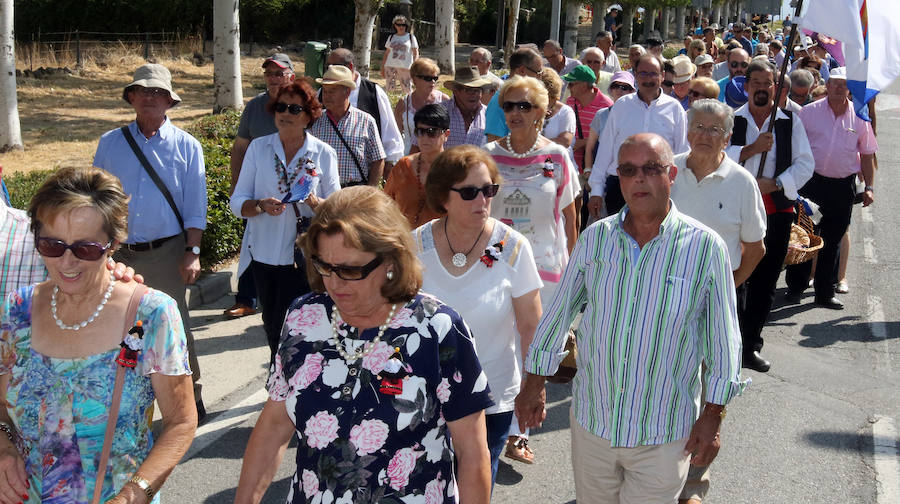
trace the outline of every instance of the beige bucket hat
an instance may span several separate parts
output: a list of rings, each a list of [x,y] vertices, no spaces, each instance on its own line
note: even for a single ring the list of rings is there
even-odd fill
[[[491,84],[490,80],[481,77],[477,67],[471,66],[473,67],[461,67],[456,70],[453,80],[448,81],[444,84],[448,89],[452,90],[458,87],[480,88],[487,85]]]
[[[330,65],[322,78],[317,78],[316,82],[323,85],[341,85],[353,89],[357,88],[353,75],[353,71],[346,67],[341,65]]]
[[[173,106],[179,104],[181,101],[180,97],[173,91],[171,83],[171,75],[168,69],[162,65],[158,64],[145,64],[137,69],[134,74],[133,81],[123,89],[123,99],[130,103],[128,99],[128,93],[131,88],[137,86],[149,88],[158,88],[166,90],[175,103]]]

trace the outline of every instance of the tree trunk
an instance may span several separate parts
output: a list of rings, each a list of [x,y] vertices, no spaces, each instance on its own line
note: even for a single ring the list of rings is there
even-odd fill
[[[240,58],[240,48],[239,9],[237,0],[215,0],[214,5],[214,104],[213,113],[219,113],[229,108],[237,110],[243,107]]]
[[[521,0],[508,0],[509,12],[507,26],[507,39],[505,45],[504,52],[506,64],[508,66],[510,57],[515,49],[516,43],[518,20],[521,2]]]
[[[710,20],[710,24],[719,24],[721,27],[723,24],[722,15],[723,9],[722,4],[719,4],[714,7],[713,14]]]
[[[435,18],[436,22],[435,37],[435,44],[438,51],[438,57],[437,62],[442,73],[453,75],[455,72],[455,36],[454,15],[455,9],[454,0],[435,0]]]
[[[577,57],[578,26],[579,16],[581,6],[580,2],[569,1],[565,5],[565,31],[563,41],[563,45],[564,53],[570,57]]]
[[[356,63],[355,66],[356,71],[366,79],[369,74],[371,58],[371,44],[375,18],[377,12],[382,4],[382,0],[354,0],[356,9],[354,29],[353,51]]]
[[[633,30],[634,22],[633,18],[635,10],[635,6],[629,3],[622,2],[623,10],[621,14],[622,23],[620,43],[619,47],[627,48],[633,44]]]
[[[550,33],[548,39],[560,41],[560,30],[561,6],[562,0],[552,0],[551,8]]]
[[[645,41],[654,29],[655,13],[656,13],[655,9],[645,8],[643,20],[643,37]]]
[[[0,4],[0,28],[2,28],[2,42],[0,42],[0,105],[4,111],[5,120],[0,123],[0,152],[23,149],[17,103],[15,67],[15,49],[13,32],[14,6],[13,0],[3,0]]]
[[[593,13],[591,33],[591,37],[595,37],[598,32],[605,29],[605,23],[604,21],[609,3],[604,0],[594,0],[592,3]],[[595,40],[591,40],[592,44],[596,41]],[[615,34],[612,35],[615,39]]]
[[[685,32],[685,6],[680,6],[675,8],[676,26],[676,39],[683,40]]]
[[[672,9],[668,7],[662,7],[662,14],[660,30],[663,39],[665,40],[669,39],[671,22],[671,13]]]

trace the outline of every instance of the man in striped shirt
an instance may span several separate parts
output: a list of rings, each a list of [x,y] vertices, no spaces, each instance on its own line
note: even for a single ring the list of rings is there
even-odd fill
[[[626,207],[619,213],[593,224],[581,235],[552,303],[543,315],[525,361],[526,381],[515,403],[521,428],[540,426],[545,414],[544,378],[554,373],[563,357],[568,328],[583,307],[584,313],[578,332],[578,372],[574,380],[571,424],[576,500],[580,503],[676,503],[690,465],[708,465],[719,451],[719,429],[727,403],[748,385],[740,379],[740,344],[732,270],[726,246],[720,237],[701,223],[678,212],[668,197],[675,174],[672,149],[659,135],[644,133],[628,137],[619,149],[618,171]],[[700,413],[701,362],[706,363],[706,405]]]

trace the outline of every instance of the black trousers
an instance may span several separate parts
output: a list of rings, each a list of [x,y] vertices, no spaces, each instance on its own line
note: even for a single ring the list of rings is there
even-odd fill
[[[843,178],[830,178],[815,174],[799,192],[820,206],[822,217],[815,231],[822,238],[824,243],[817,256],[817,263],[814,281],[815,296],[817,300],[827,300],[835,295],[834,285],[837,281],[836,273],[840,255],[840,243],[850,224],[853,203],[856,191],[855,181],[856,175]],[[813,261],[790,266],[786,270],[786,280],[789,290],[796,293],[803,292],[807,287]]]
[[[606,192],[604,199],[605,207],[606,205],[607,215],[612,215],[618,213],[625,205],[625,201],[621,189],[619,177],[610,175],[611,176],[607,176],[605,188]]]
[[[305,266],[297,269],[292,265],[273,265],[252,261],[250,265],[256,285],[259,306],[262,310],[263,324],[270,350],[270,367],[273,362],[280,340],[281,330],[287,310],[293,301],[310,290],[306,275]]]
[[[787,251],[791,225],[794,218],[793,213],[775,213],[767,216],[767,229],[764,241],[766,253],[744,284],[738,288],[738,313],[744,353],[749,353],[761,350],[763,346],[762,329],[767,320],[774,301],[776,284],[780,274]]]

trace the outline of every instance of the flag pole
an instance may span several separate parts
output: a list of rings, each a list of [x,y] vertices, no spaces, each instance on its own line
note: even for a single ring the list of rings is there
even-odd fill
[[[793,24],[786,48],[786,54],[782,62],[778,78],[776,81],[776,87],[774,99],[774,105],[769,120],[767,131],[769,133],[773,133],[777,112],[779,109],[778,105],[780,101],[783,90],[782,84],[789,63],[793,56],[793,50],[795,38],[801,30],[797,21]],[[756,176],[756,178],[762,177],[763,168],[769,151],[762,152]],[[800,15],[803,4],[803,0],[797,0],[794,17],[796,21]]]

